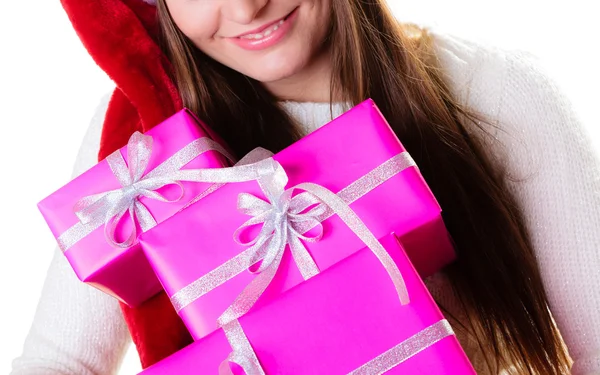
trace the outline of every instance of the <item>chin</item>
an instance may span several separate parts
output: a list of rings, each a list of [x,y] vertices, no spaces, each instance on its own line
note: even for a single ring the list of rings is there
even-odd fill
[[[295,71],[283,70],[285,71],[262,71],[256,74],[248,74],[246,75],[260,82],[265,83],[270,83],[279,81],[290,77],[294,75]]]
[[[255,69],[240,72],[260,82],[269,83],[285,79],[293,76],[304,69],[304,64],[298,62],[298,60],[293,61],[286,61],[286,59],[281,59],[272,63],[264,62],[256,64]]]

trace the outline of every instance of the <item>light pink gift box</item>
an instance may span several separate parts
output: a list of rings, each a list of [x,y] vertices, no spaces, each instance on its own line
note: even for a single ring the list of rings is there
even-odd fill
[[[106,240],[104,234],[104,224],[68,248],[61,247],[79,279],[115,297],[131,306],[138,305],[160,291],[161,287],[138,243],[126,249],[113,247]],[[77,201],[85,196],[121,188],[105,159],[94,166],[40,202],[38,207],[56,238],[77,223],[78,219],[74,212],[74,206]],[[153,138],[153,147],[146,174],[172,155],[194,140],[205,137],[221,142],[212,131],[195,117],[189,110],[183,109],[146,133]],[[148,209],[155,220],[159,223],[175,213],[200,193],[206,190],[209,184],[183,182],[184,193],[180,201],[169,203],[143,197],[139,199]],[[209,151],[197,157],[187,164],[183,169],[200,168],[215,168],[228,166],[227,161],[221,154],[214,151]],[[119,241],[127,237],[124,233],[130,233],[133,223],[126,214],[116,227],[116,236]],[[157,191],[172,199],[180,195],[180,189],[173,185],[160,188]],[[119,150],[127,163],[127,145]]]
[[[149,260],[166,292],[170,297],[202,276],[220,266],[247,248],[234,241],[233,234],[249,217],[237,210],[237,196],[243,192],[264,198],[257,181],[244,183],[228,184],[142,235],[140,241]],[[367,100],[274,156],[289,175],[288,188],[300,182],[315,182],[336,193],[401,153],[405,150],[373,102]],[[396,232],[421,276],[426,277],[452,261],[455,257],[450,239],[440,216],[440,207],[417,168],[409,167],[386,180],[349,205],[377,238]],[[196,340],[215,331],[217,319],[255,276],[249,272],[243,272],[177,311]],[[318,242],[305,244],[320,270],[324,270],[362,248],[365,244],[335,215],[323,222],[323,238]],[[273,298],[304,280],[287,250],[276,276],[262,298]]]
[[[475,372],[456,338],[394,235],[387,235],[380,240],[400,269],[408,289],[411,303],[401,306],[390,278],[369,248],[363,248],[325,271],[287,291],[276,299],[264,302],[239,319],[240,323],[266,374],[347,374],[383,355],[381,362],[388,362],[388,366],[363,369],[362,374],[376,374],[388,370],[388,374],[471,375]],[[217,374],[219,366],[231,350],[223,331],[220,329],[143,371],[142,375],[175,374],[182,375]],[[232,369],[237,375],[244,372],[235,364]],[[405,359],[401,362],[392,358],[403,357],[397,353],[404,354]]]

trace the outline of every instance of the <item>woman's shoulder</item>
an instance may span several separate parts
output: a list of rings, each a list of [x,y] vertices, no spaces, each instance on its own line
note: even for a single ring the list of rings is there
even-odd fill
[[[533,136],[549,125],[547,118],[551,115],[558,119],[571,110],[570,102],[553,76],[535,54],[521,49],[511,49],[469,39],[433,29],[429,29],[433,48],[441,71],[450,90],[458,101],[469,108],[484,115],[500,128],[518,133],[522,136]],[[529,118],[526,123],[523,118]]]
[[[524,50],[501,47],[492,43],[460,36],[434,28],[427,28],[431,41],[431,45],[439,64],[440,69],[447,83],[459,101],[472,107],[481,107],[496,106],[506,91],[511,89],[511,84],[523,83],[521,87],[528,89],[532,82],[548,76],[542,67],[537,57],[532,53]]]
[[[431,34],[434,48],[440,64],[440,69],[446,77],[449,88],[458,100],[469,109],[484,116],[493,126],[485,128],[486,132],[479,132],[479,127],[472,127],[479,135],[492,159],[508,167],[508,171],[515,180],[525,179],[540,172],[549,158],[546,154],[547,150],[570,149],[591,149],[589,132],[583,125],[568,96],[555,77],[537,56],[529,52],[517,49],[506,49],[431,30]]]

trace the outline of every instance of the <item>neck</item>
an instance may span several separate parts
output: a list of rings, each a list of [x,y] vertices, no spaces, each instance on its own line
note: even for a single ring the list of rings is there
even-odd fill
[[[313,61],[302,70],[289,77],[276,81],[263,83],[264,86],[277,98],[281,101],[313,102],[329,102],[331,89],[330,84],[332,73],[332,69],[329,48],[324,48],[320,53],[313,57]]]

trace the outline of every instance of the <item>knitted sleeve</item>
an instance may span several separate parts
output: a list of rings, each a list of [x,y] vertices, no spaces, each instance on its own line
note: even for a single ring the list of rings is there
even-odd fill
[[[54,256],[49,267],[32,325],[26,338],[22,354],[14,360],[11,375],[64,375],[68,374],[87,375],[105,375],[116,374],[130,342],[130,337],[117,300],[82,282],[78,279],[64,255],[56,247]],[[104,114],[107,108],[109,96],[102,98],[81,146],[74,166],[73,178],[97,163],[97,157]]]
[[[506,125],[507,136],[503,136],[510,168],[514,174],[511,186],[526,214],[526,223],[532,236],[534,249],[548,295],[551,309],[574,362],[572,370],[573,375],[600,375],[600,164],[587,133],[569,102],[556,83],[542,70],[537,62],[524,53],[515,53],[507,56],[507,71],[499,109],[500,122]]]
[[[522,51],[507,51],[490,48],[481,49],[478,45],[456,38],[438,35],[442,59],[450,74],[449,81],[455,93],[471,108],[486,115],[499,128],[483,138],[493,160],[507,168],[509,173],[509,188],[515,195],[523,211],[552,311],[574,363],[572,375],[600,375],[600,162],[589,137],[569,100],[533,55]]]

